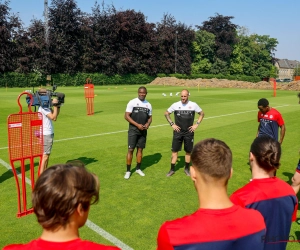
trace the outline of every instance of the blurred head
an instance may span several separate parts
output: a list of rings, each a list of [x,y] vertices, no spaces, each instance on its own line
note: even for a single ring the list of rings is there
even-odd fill
[[[260,111],[260,112],[264,114],[269,111],[269,103],[267,99],[265,98],[261,98],[258,102],[258,108]]]
[[[68,163],[66,164],[60,164],[52,166],[47,169],[41,174],[36,183],[32,195],[32,202],[34,211],[41,226],[45,229],[55,229],[61,226],[67,226],[70,217],[80,204],[83,211],[89,211],[90,205],[97,202],[99,198],[99,182],[97,177],[93,174],[87,171],[84,166],[75,166]]]
[[[262,168],[268,172],[278,169],[280,165],[281,149],[280,143],[274,139],[268,136],[260,136],[256,138],[255,138],[251,146],[250,151],[255,158],[257,163],[261,169]]]
[[[199,142],[195,145],[191,154],[191,159],[193,168],[204,176],[204,180],[208,181],[212,179],[218,181],[223,180],[226,185],[231,175],[232,163],[232,153],[229,147],[222,141],[213,138],[209,138]]]
[[[147,89],[143,86],[141,86],[140,88],[139,86],[138,93],[138,98],[142,101],[144,101],[146,97],[147,93]]]
[[[184,105],[185,104],[188,102],[189,92],[189,91],[185,89],[181,91],[181,101]]]

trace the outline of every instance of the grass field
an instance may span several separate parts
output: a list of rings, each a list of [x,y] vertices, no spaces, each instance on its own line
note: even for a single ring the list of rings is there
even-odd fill
[[[183,173],[184,161],[184,152],[179,153],[176,175],[166,178],[170,165],[172,131],[164,116],[165,110],[174,102],[180,99],[175,93],[181,91],[182,87],[148,86],[148,99],[153,107],[153,121],[148,132],[147,146],[144,152],[142,168],[146,176],[142,177],[134,173],[128,181],[123,178],[126,168],[125,159],[127,151],[127,134],[128,124],[123,117],[128,100],[137,97],[137,86],[95,86],[94,115],[87,116],[83,87],[58,87],[57,91],[66,93],[66,101],[55,124],[55,140],[50,160],[50,165],[77,159],[82,160],[89,170],[97,174],[100,179],[100,202],[91,207],[88,224],[79,230],[82,238],[105,244],[124,244],[122,249],[155,249],[158,229],[163,222],[191,213],[198,208],[197,196],[191,180]],[[229,194],[248,182],[250,178],[249,166],[247,165],[249,148],[256,134],[258,125],[256,120],[258,99],[263,97],[268,98],[271,106],[277,108],[282,114],[286,124],[287,131],[282,148],[283,152],[280,169],[276,175],[288,182],[295,171],[300,145],[299,120],[300,114],[297,93],[292,91],[277,91],[277,96],[273,98],[273,92],[265,90],[227,89],[218,89],[208,88],[204,89],[190,88],[190,100],[197,102],[205,113],[205,118],[195,133],[195,142],[210,137],[224,140],[232,150],[234,159],[233,163],[234,173],[228,188]],[[33,214],[17,219],[17,197],[15,180],[11,171],[6,168],[9,163],[7,144],[7,115],[19,112],[17,97],[25,89],[1,89],[0,91],[0,188],[0,209],[1,213],[0,228],[0,247],[10,243],[24,243],[40,236],[41,230]],[[299,222],[294,222],[290,234],[300,241]],[[299,249],[299,243],[288,243],[287,249]],[[166,98],[161,93],[167,93]],[[245,227],[248,219],[245,218]]]

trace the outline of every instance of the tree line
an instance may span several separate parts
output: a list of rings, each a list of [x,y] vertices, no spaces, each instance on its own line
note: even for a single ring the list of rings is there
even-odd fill
[[[171,14],[164,14],[160,22],[156,23],[149,23],[143,13],[132,10],[117,10],[114,6],[96,2],[89,13],[83,13],[77,5],[76,0],[52,0],[48,14],[48,26],[43,20],[35,19],[31,20],[29,26],[25,27],[17,14],[11,13],[8,0],[0,0],[0,73],[16,72],[25,74],[35,72],[46,74],[75,74],[79,72],[88,73],[99,73],[107,75],[145,74],[153,76],[160,74],[211,74],[240,75],[266,77],[275,77],[277,72],[274,63],[274,55],[278,41],[266,35],[248,34],[247,30],[232,22],[233,16],[225,16],[217,14],[194,28],[178,21]]]

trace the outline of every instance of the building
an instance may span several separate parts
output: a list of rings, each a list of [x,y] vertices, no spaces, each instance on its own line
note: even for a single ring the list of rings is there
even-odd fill
[[[300,75],[300,62],[295,60],[281,59],[277,59],[275,63],[275,66],[278,70],[278,79],[282,80],[283,82],[284,78],[286,81],[287,79],[292,80],[294,79],[294,74],[296,71],[297,75]]]

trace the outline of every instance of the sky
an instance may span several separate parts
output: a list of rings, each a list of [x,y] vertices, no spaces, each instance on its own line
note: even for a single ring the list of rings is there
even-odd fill
[[[201,0],[104,0],[105,5],[109,5],[113,4],[117,11],[132,9],[145,15],[147,22],[156,23],[161,21],[164,14],[169,14],[175,18],[178,23],[181,22],[195,29],[195,25],[202,25],[202,22],[206,21],[217,13],[224,16],[233,16],[232,23],[247,28],[249,34],[267,35],[278,40],[278,44],[275,53],[275,57],[281,59],[297,60],[300,61],[300,0]],[[9,0],[10,13],[18,14],[26,27],[30,24],[30,20],[34,18],[43,20],[44,0]],[[91,13],[96,0],[77,0],[77,6],[84,12]],[[51,5],[51,0],[48,0],[48,5]],[[101,4],[103,0],[97,0]],[[0,0],[1,4],[5,0]]]

